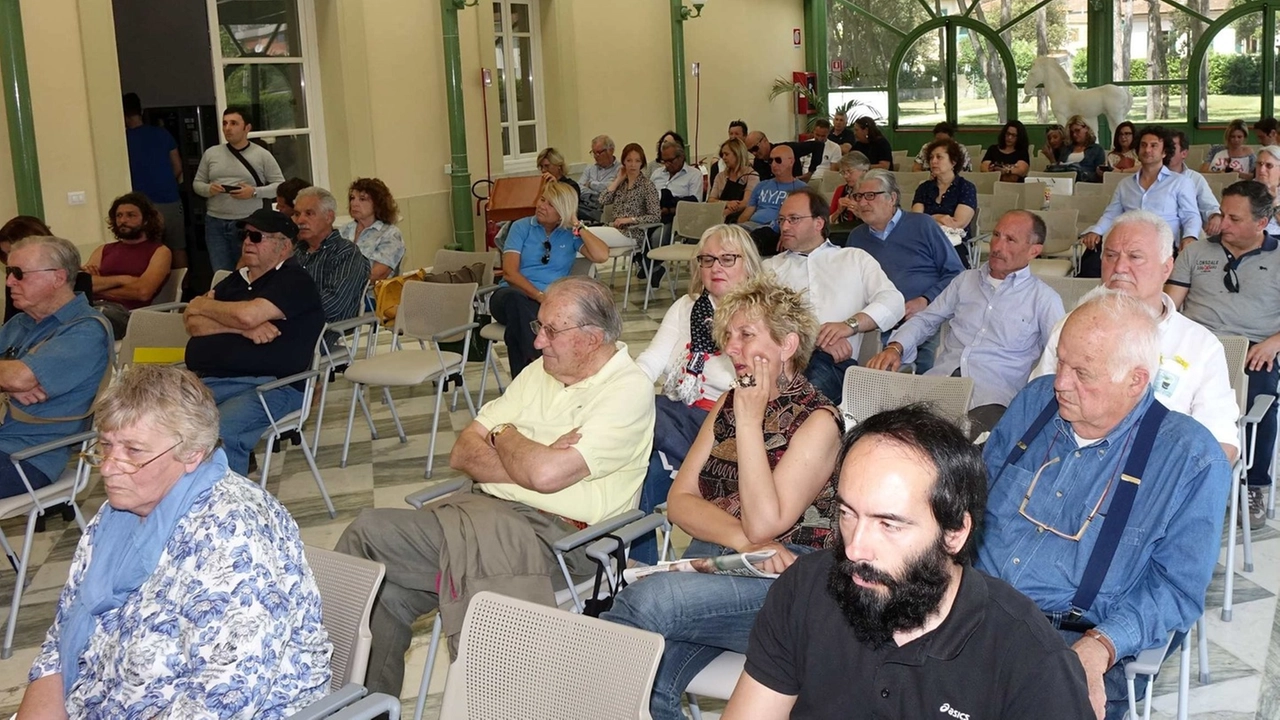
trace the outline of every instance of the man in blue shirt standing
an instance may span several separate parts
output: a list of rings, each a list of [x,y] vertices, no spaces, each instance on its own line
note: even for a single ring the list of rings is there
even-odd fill
[[[185,226],[178,187],[183,175],[180,155],[174,138],[165,128],[144,123],[140,98],[135,92],[123,95],[123,105],[132,189],[143,194],[156,206],[164,219],[165,230],[163,241],[172,253],[172,268],[187,268]]]
[[[1008,582],[1033,600],[1072,646],[1083,665],[1096,717],[1117,720],[1128,710],[1124,663],[1145,649],[1164,646],[1171,632],[1185,632],[1203,614],[1205,594],[1217,559],[1232,470],[1213,436],[1202,424],[1155,401],[1151,383],[1159,366],[1159,339],[1156,315],[1144,302],[1115,291],[1103,291],[1068,315],[1057,349],[1057,374],[1036,379],[1016,396],[984,447],[990,479],[985,531],[975,566]]]
[[[924,310],[951,282],[964,269],[959,256],[936,222],[928,215],[901,211],[899,205],[900,190],[893,173],[883,170],[871,170],[863,177],[853,198],[857,205],[857,211],[864,224],[851,231],[845,246],[861,249],[873,256],[906,300],[905,321]],[[920,374],[933,367],[938,338],[935,333],[917,346],[916,369]],[[886,332],[883,339],[887,342],[890,334]]]

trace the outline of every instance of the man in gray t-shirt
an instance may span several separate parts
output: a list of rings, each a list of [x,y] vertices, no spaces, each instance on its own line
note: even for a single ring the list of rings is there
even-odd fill
[[[240,257],[241,231],[236,222],[263,208],[263,199],[274,199],[277,187],[284,179],[278,163],[268,150],[248,140],[252,127],[244,110],[230,106],[223,113],[222,128],[226,144],[210,147],[202,157],[193,184],[194,192],[208,200],[205,218],[206,243],[212,270],[234,270]]]
[[[1253,181],[1240,181],[1224,189],[1221,204],[1221,235],[1203,242],[1191,242],[1178,257],[1165,291],[1185,316],[1219,335],[1243,335],[1251,342],[1246,361],[1248,380],[1248,408],[1259,394],[1276,394],[1280,371],[1277,355],[1280,351],[1280,253],[1277,238],[1264,233],[1272,214],[1272,199],[1264,185]],[[1251,525],[1257,529],[1265,523],[1265,512],[1262,488],[1270,484],[1268,472],[1277,431],[1277,409],[1274,403],[1257,428],[1258,454],[1248,474]]]

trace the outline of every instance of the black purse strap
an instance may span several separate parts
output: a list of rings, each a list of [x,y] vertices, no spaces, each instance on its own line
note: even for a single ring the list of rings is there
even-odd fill
[[[612,587],[609,597],[601,598],[602,585],[606,572],[606,563],[592,558],[597,567],[594,585],[591,597],[585,601],[583,614],[596,617],[611,608],[614,596],[624,588],[627,584],[623,574],[626,567],[626,552],[623,540],[616,535],[606,534],[601,537],[614,540],[616,544],[615,549],[609,553],[615,565],[618,586]]]
[[[226,147],[239,162],[247,169],[255,183],[256,188],[264,186],[262,179],[252,165],[247,160],[240,151],[231,146],[231,144],[227,142]]]

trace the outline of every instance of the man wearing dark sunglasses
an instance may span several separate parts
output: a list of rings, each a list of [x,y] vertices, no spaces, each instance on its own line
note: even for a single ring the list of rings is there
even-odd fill
[[[774,148],[787,147],[792,152],[791,179],[798,178],[806,182],[820,165],[825,148],[825,141],[821,142],[813,141],[772,143],[763,132],[753,131],[747,135],[745,142],[750,153],[756,158],[752,165],[763,181],[777,176],[777,164],[771,160]],[[805,157],[809,158],[807,166],[800,161]]]
[[[1242,335],[1251,342],[1246,361],[1248,379],[1248,404],[1250,408],[1258,395],[1275,395],[1280,377],[1280,364],[1275,360],[1280,349],[1280,255],[1277,237],[1264,233],[1272,213],[1271,196],[1263,184],[1253,181],[1241,181],[1228,186],[1222,193],[1220,235],[1205,242],[1192,242],[1179,254],[1165,290],[1182,314],[1219,335]],[[1256,429],[1256,460],[1248,472],[1251,528],[1265,526],[1265,488],[1270,485],[1269,467],[1277,433],[1277,410],[1274,402]]]
[[[777,254],[779,238],[778,214],[789,193],[807,187],[806,183],[795,178],[792,173],[795,157],[792,149],[784,144],[772,148],[771,163],[774,169],[773,176],[757,183],[739,217],[739,223],[750,231],[762,256],[767,257]]]
[[[280,212],[258,209],[242,222],[242,266],[205,295],[194,298],[185,311],[185,324],[191,336],[184,357],[188,368],[198,375],[213,394],[220,411],[220,434],[231,470],[247,475],[250,453],[269,424],[262,405],[264,401],[276,418],[301,408],[303,382],[261,392],[262,402],[256,389],[262,384],[309,370],[325,317],[320,295],[310,275],[293,256],[298,227]]]

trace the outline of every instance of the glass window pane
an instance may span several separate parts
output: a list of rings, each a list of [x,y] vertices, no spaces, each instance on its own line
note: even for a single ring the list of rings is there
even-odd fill
[[[832,109],[833,114],[836,109],[843,109],[850,123],[864,116],[871,116],[881,126],[885,125],[888,117],[888,108],[889,104],[887,91],[841,91],[828,93],[828,107]]]
[[[960,29],[956,39],[957,72],[959,80],[957,87],[957,120],[960,125],[1002,125],[1007,115],[1006,71],[1001,57],[990,40],[979,33]]]
[[[513,77],[516,83],[515,90],[516,94],[517,120],[535,120],[533,65],[532,42],[531,37],[516,37],[514,41],[513,54]]]
[[[849,6],[854,5],[902,32],[908,32],[929,18],[920,3],[905,0],[827,0],[828,21],[827,56],[828,63],[840,60],[841,70],[832,72],[831,87],[884,87],[888,85],[888,68],[901,37],[892,33]],[[906,58],[907,65],[915,65],[914,49]]]
[[[1032,64],[1039,57],[1052,57],[1060,63],[1077,86],[1086,86],[1087,34],[1087,18],[1083,6],[1073,11],[1066,0],[1053,0],[1049,4],[1015,24],[1006,34],[1009,38],[1009,47],[1013,56],[1019,90],[1015,94],[1018,102],[1017,117],[1025,123],[1056,123],[1049,106],[1048,97],[1043,88],[1033,88],[1028,98],[1025,86]],[[1016,5],[1013,11],[1015,15],[1022,10]]]
[[[528,4],[520,3],[511,3],[512,31],[516,33],[530,33],[531,29],[530,8]]]
[[[1128,87],[1133,96],[1133,105],[1127,118],[1140,126],[1144,120],[1181,121],[1187,118],[1186,85],[1137,85]]]
[[[494,2],[493,5],[494,27],[494,32],[495,36],[501,36],[503,33],[503,6],[501,2]]]
[[[1201,30],[1199,23],[1178,8],[1163,2],[1143,2],[1139,0],[1116,0],[1117,11],[1114,30],[1113,81],[1138,80],[1186,79],[1186,60],[1195,38]],[[1208,2],[1201,0],[1190,0],[1187,5],[1206,15],[1210,13]]]
[[[511,155],[510,140],[510,134],[509,127],[504,125],[502,128],[502,153],[505,157]]]
[[[530,124],[519,126],[517,131],[519,147],[516,150],[516,154],[532,154],[538,152],[537,141],[537,130],[536,125]]]
[[[258,138],[254,141],[261,143],[267,147],[276,159],[285,178],[301,178],[310,182],[314,181],[311,159],[310,135],[296,135],[264,138]]]
[[[944,64],[942,52],[945,30],[940,30],[921,37],[913,44],[898,71],[898,122],[900,126],[931,126],[946,119]]]
[[[506,90],[506,76],[505,69],[506,63],[503,37],[500,35],[495,38],[496,71],[495,72],[498,91],[500,118],[500,122],[507,123],[509,114]]]
[[[1261,116],[1262,68],[1261,44],[1263,15],[1260,11],[1243,16],[1215,35],[1201,68],[1201,77],[1205,89],[1204,104],[1199,115],[1202,121],[1225,122],[1238,118],[1253,118]]]
[[[224,67],[227,105],[247,107],[250,112],[253,129],[259,131],[299,128],[308,126],[302,78],[302,65],[294,63],[282,64],[229,64]]]
[[[217,4],[219,35],[223,58],[248,57],[297,57],[301,55],[301,44],[298,33],[297,10],[295,0],[255,0],[251,2],[240,0],[219,0]]]

